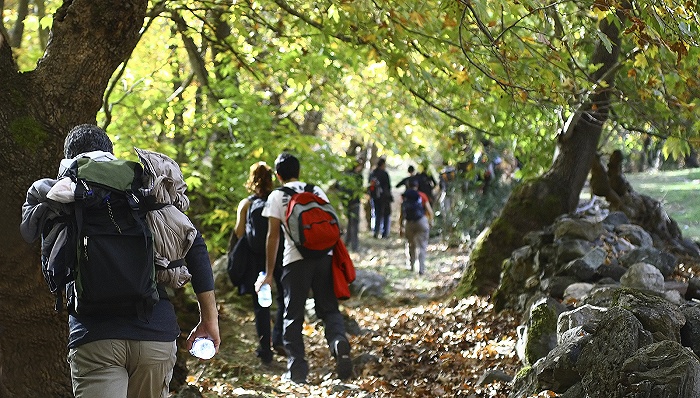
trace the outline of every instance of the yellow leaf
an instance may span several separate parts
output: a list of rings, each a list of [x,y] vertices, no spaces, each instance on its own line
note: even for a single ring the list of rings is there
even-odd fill
[[[465,70],[460,70],[453,74],[453,76],[456,80],[458,84],[461,84],[465,82],[465,81],[469,81],[469,75],[467,71]]]
[[[648,65],[647,60],[645,55],[641,53],[637,53],[635,57],[635,60],[633,64],[636,67],[643,68],[647,66]]]
[[[593,13],[594,13],[598,21],[600,21],[605,18],[606,18],[609,12],[608,10],[601,10],[600,8],[594,7],[593,9]]]

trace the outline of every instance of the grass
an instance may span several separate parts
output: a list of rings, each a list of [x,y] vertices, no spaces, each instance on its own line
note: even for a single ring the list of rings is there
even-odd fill
[[[635,191],[649,196],[659,201],[671,218],[677,222],[684,236],[695,241],[700,241],[700,169],[687,169],[674,171],[661,171],[629,174],[625,175]]]

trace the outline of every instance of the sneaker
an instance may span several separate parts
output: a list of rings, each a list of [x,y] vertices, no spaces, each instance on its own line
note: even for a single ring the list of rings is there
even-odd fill
[[[283,345],[284,344],[278,344],[273,346],[273,351],[279,355],[283,357],[286,357],[287,355],[286,351]]]
[[[297,384],[307,384],[307,382],[306,378],[292,377],[291,373],[288,371],[281,376],[282,381],[291,382]]]
[[[342,339],[340,340],[336,340],[334,344],[334,351],[336,359],[336,369],[339,379],[344,380],[349,378],[352,376],[353,368],[352,362],[350,356],[350,346],[347,340]]]

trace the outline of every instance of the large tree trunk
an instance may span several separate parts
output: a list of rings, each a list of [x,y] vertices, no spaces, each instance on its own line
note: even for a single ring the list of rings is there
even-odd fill
[[[0,148],[0,179],[5,183],[4,198],[0,203],[3,238],[0,242],[0,380],[0,397],[72,397],[66,357],[67,327],[65,314],[58,315],[53,312],[53,301],[41,276],[38,244],[27,245],[19,235],[20,211],[27,189],[34,180],[44,177],[55,177],[62,154],[63,139],[70,128],[79,123],[94,123],[106,85],[117,66],[129,56],[139,39],[139,31],[145,16],[147,0],[76,0],[64,4],[55,14],[51,39],[44,55],[34,71],[19,73],[6,37],[0,36]]]
[[[574,210],[596,153],[596,147],[602,131],[602,126],[608,118],[610,102],[610,94],[614,81],[620,49],[620,33],[618,27],[604,19],[600,24],[601,32],[607,36],[613,45],[610,53],[602,42],[598,43],[590,62],[601,65],[593,76],[596,82],[605,81],[609,85],[601,84],[569,119],[558,139],[558,149],[559,153],[549,171],[542,176],[523,184],[512,193],[502,212],[485,233],[472,253],[469,266],[458,288],[458,295],[479,294],[489,294],[499,285],[502,261],[510,257],[511,252],[524,244],[523,238],[528,232],[540,229],[552,223],[557,216]],[[618,16],[623,19],[623,13],[618,11]]]

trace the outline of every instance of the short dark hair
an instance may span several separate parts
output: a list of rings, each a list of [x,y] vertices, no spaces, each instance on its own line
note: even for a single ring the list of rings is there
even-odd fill
[[[383,166],[386,162],[386,158],[382,157],[380,157],[377,162],[377,166],[375,167],[379,167]]]
[[[279,155],[275,161],[275,168],[276,172],[282,180],[287,181],[293,178],[299,178],[300,165],[299,161],[296,157],[289,153],[284,152]]]
[[[415,171],[415,167],[412,165],[411,164],[408,168],[408,173],[413,173]]]
[[[89,124],[81,124],[72,128],[67,135],[64,142],[64,154],[65,158],[73,158],[78,155],[87,152],[96,151],[100,150],[106,152],[113,153],[113,146],[112,142],[103,129],[95,125]]]

